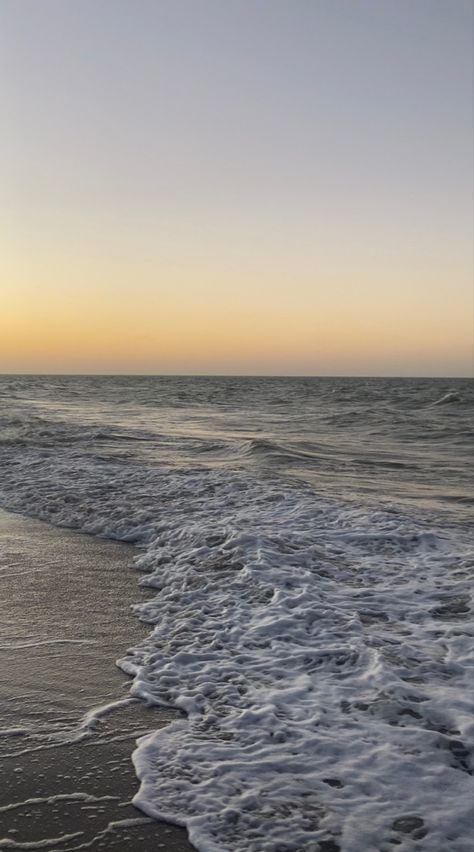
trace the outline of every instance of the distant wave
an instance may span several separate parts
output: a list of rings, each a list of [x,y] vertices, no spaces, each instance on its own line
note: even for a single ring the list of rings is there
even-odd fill
[[[432,406],[443,405],[449,404],[462,401],[461,396],[456,392],[452,391],[447,393],[440,398],[436,401],[432,403]]]
[[[280,443],[275,441],[264,439],[251,439],[240,445],[241,453],[248,456],[265,459],[277,457],[279,461],[304,460],[316,459],[317,455],[315,451],[305,450]]]

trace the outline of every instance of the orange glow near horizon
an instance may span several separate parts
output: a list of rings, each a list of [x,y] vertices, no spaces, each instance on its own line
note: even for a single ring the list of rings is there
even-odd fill
[[[454,302],[447,308],[432,301],[418,304],[407,292],[394,299],[392,290],[376,295],[376,288],[353,277],[329,288],[299,281],[299,289],[273,269],[268,275],[276,286],[260,284],[242,295],[237,282],[232,282],[228,290],[206,279],[167,288],[142,279],[140,286],[125,285],[122,290],[93,280],[89,269],[89,285],[82,289],[76,282],[71,290],[38,275],[34,288],[29,282],[18,281],[7,293],[0,319],[0,362],[4,372],[259,373],[294,374],[433,374],[464,375],[471,358],[471,322],[469,314]]]

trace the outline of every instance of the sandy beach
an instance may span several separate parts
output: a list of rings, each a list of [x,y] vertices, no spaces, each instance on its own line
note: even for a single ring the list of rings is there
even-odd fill
[[[78,533],[55,529],[44,523],[0,512],[0,574],[2,609],[0,625],[0,759],[2,767],[0,793],[0,849],[119,849],[142,850],[159,849],[187,852],[193,850],[183,829],[151,820],[129,803],[139,786],[130,760],[136,737],[173,719],[172,713],[128,701],[128,681],[114,661],[147,631],[130,612],[130,605],[146,594],[138,589],[135,575],[130,568],[134,550],[128,545],[94,539]],[[105,714],[98,713],[87,725],[87,713],[117,701],[124,702]]]

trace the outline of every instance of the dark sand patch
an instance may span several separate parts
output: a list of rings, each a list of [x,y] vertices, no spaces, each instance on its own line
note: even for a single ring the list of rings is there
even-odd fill
[[[82,849],[192,852],[184,829],[151,820],[129,803],[139,785],[130,760],[136,737],[165,724],[176,715],[135,702],[125,703],[99,719],[90,731],[81,726],[81,719],[93,708],[128,697],[129,682],[113,663],[147,631],[130,613],[130,606],[142,596],[130,567],[134,551],[129,546],[95,539],[73,532],[54,529],[43,523],[0,512],[0,598],[2,602],[0,622],[0,757],[1,767],[0,804],[0,849]]]

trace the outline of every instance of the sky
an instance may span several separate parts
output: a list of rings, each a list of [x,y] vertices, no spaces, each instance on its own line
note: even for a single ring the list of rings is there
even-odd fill
[[[0,0],[0,373],[161,373],[461,376],[471,374],[473,361],[472,176],[472,0]]]

